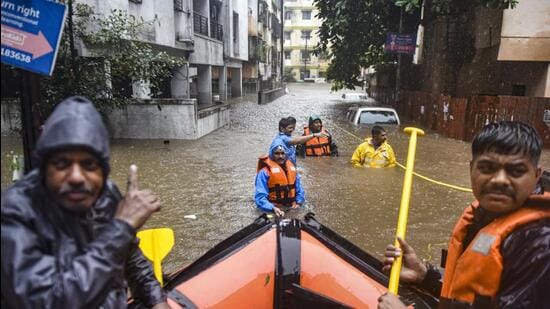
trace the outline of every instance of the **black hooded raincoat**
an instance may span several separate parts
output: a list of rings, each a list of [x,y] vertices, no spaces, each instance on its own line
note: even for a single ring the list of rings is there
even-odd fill
[[[44,185],[43,165],[48,154],[55,150],[77,147],[87,149],[99,157],[107,178],[109,170],[109,145],[108,135],[100,116],[90,102],[83,98],[74,97],[61,102],[47,122],[36,148],[40,168],[34,170],[2,194],[1,209],[1,280],[2,308],[125,308],[127,303],[127,286],[131,288],[133,296],[149,307],[167,300],[154,276],[151,265],[144,257],[137,245],[136,231],[125,222],[114,218],[117,206],[122,197],[116,186],[107,180],[102,193],[91,210],[83,216],[68,212],[56,203]]]

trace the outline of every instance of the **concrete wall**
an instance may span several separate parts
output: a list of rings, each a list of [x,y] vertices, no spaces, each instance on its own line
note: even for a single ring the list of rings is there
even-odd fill
[[[229,123],[229,109],[228,105],[221,105],[212,107],[198,111],[196,101],[192,99],[153,99],[151,100],[143,100],[138,103],[129,105],[123,109],[115,109],[108,113],[108,125],[112,138],[149,139],[197,139]]]
[[[501,44],[497,60],[523,61],[550,61],[550,1],[546,0],[521,0],[514,9],[510,9],[504,10],[502,21]]]
[[[157,99],[153,100],[144,100],[139,103],[129,105],[122,109],[114,109],[108,113],[108,125],[112,138],[151,139],[194,139],[196,135],[196,123],[195,119],[196,109],[196,105],[194,100],[179,99],[177,100],[164,100]]]
[[[21,129],[21,108],[18,100],[10,100],[2,99],[1,106],[1,135],[13,135],[18,134]]]
[[[248,5],[247,0],[231,0],[230,4],[230,19],[229,28],[231,32],[227,33],[228,42],[231,47],[230,57],[233,58],[245,61],[248,60]],[[233,38],[233,12],[237,13],[239,17],[238,26],[238,40],[237,44],[234,43]]]
[[[193,64],[200,64],[220,66],[224,66],[223,53],[223,43],[219,41],[199,34],[195,34],[194,38],[195,42],[194,48],[196,49],[192,52],[189,58],[189,62]]]
[[[219,128],[224,126],[229,123],[230,119],[230,108],[226,105],[218,106],[198,111],[198,116],[196,130],[196,137],[194,138],[199,138]]]
[[[285,95],[285,87],[281,87],[283,88],[278,88],[271,90],[265,91],[261,91],[259,94],[258,101],[259,99],[258,104],[265,104],[271,102],[280,97],[284,95]]]
[[[155,99],[139,101],[140,103],[132,104],[123,109],[115,109],[109,112],[107,118],[107,124],[112,138],[149,139],[197,139],[229,123],[230,119],[230,110],[228,105],[220,105],[197,111],[197,106],[195,100],[189,99]],[[18,100],[9,100],[3,99],[1,105],[1,136],[12,135],[19,135],[21,127],[20,106]]]

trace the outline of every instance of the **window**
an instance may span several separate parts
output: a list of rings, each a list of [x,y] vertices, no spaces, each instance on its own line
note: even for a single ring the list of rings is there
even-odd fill
[[[233,42],[236,44],[238,44],[239,40],[239,14],[235,12],[233,12]]]
[[[309,51],[307,50],[301,50],[301,56],[302,60],[307,59],[305,60],[309,60]]]
[[[292,11],[286,11],[285,14],[285,20],[291,20],[293,15]]]
[[[311,18],[311,11],[302,11],[302,19],[305,20],[310,20]]]
[[[526,86],[524,85],[517,85],[517,84],[512,86],[512,96],[525,96],[526,92]]]
[[[307,31],[303,30],[302,33],[302,39],[307,39],[308,41],[311,37],[311,31]]]
[[[398,124],[397,118],[394,112],[390,111],[363,111],[360,116],[359,123],[362,124]]]
[[[284,40],[290,40],[291,38],[291,32],[285,31],[284,34]]]
[[[285,51],[284,54],[284,58],[287,59],[291,59],[291,52],[289,51]]]

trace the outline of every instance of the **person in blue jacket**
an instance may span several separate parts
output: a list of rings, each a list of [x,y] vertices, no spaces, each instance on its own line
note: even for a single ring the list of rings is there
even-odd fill
[[[329,136],[322,132],[314,133],[308,135],[296,137],[291,136],[294,131],[296,127],[296,119],[293,117],[282,118],[279,122],[279,131],[278,135],[274,138],[271,144],[270,149],[275,143],[282,142],[288,150],[287,157],[296,166],[296,151],[295,146],[299,144],[304,144],[315,137],[327,138]]]
[[[301,185],[300,178],[295,166],[287,157],[289,151],[283,142],[275,140],[272,144],[269,151],[269,156],[263,156],[259,158],[256,178],[255,181],[255,203],[260,210],[267,212],[273,212],[276,216],[280,217],[284,216],[286,210],[300,207],[305,202],[305,194]]]

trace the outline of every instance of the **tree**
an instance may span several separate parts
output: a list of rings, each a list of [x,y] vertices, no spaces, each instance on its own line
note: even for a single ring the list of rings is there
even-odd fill
[[[323,22],[319,30],[320,41],[314,51],[317,55],[322,52],[328,53],[331,60],[327,73],[327,78],[333,81],[333,90],[345,88],[351,89],[361,85],[360,77],[360,68],[383,61],[384,55],[382,46],[387,28],[387,21],[389,14],[388,8],[385,3],[375,0],[313,0],[319,11],[318,16]]]
[[[42,114],[47,115],[53,106],[65,98],[72,95],[82,95],[91,99],[100,110],[115,107],[121,107],[130,103],[131,83],[137,81],[148,81],[153,95],[158,95],[161,88],[161,81],[172,75],[172,70],[184,64],[186,60],[169,55],[165,52],[154,50],[150,44],[138,40],[139,33],[159,20],[146,21],[139,19],[120,10],[113,10],[110,15],[103,18],[96,15],[89,6],[77,3],[74,14],[74,24],[66,25],[60,46],[53,76],[42,78],[43,103]],[[74,54],[74,41],[83,43],[93,55],[85,57]],[[67,23],[71,22],[72,18],[68,18]]]
[[[351,89],[362,84],[359,78],[361,68],[388,63],[393,60],[394,56],[384,54],[383,46],[387,31],[397,31],[399,11],[402,7],[405,12],[418,14],[418,9],[422,0],[314,0],[314,4],[319,10],[317,17],[323,21],[319,31],[320,42],[315,49],[315,53],[327,52],[331,60],[327,73],[327,78],[333,80],[332,90],[337,90],[345,88]],[[517,0],[477,0],[473,3],[461,0],[431,0],[428,7],[436,14],[444,15],[453,14],[473,5],[482,5],[493,8],[513,8],[517,4]],[[418,24],[418,20],[412,15],[406,14],[405,18]]]

